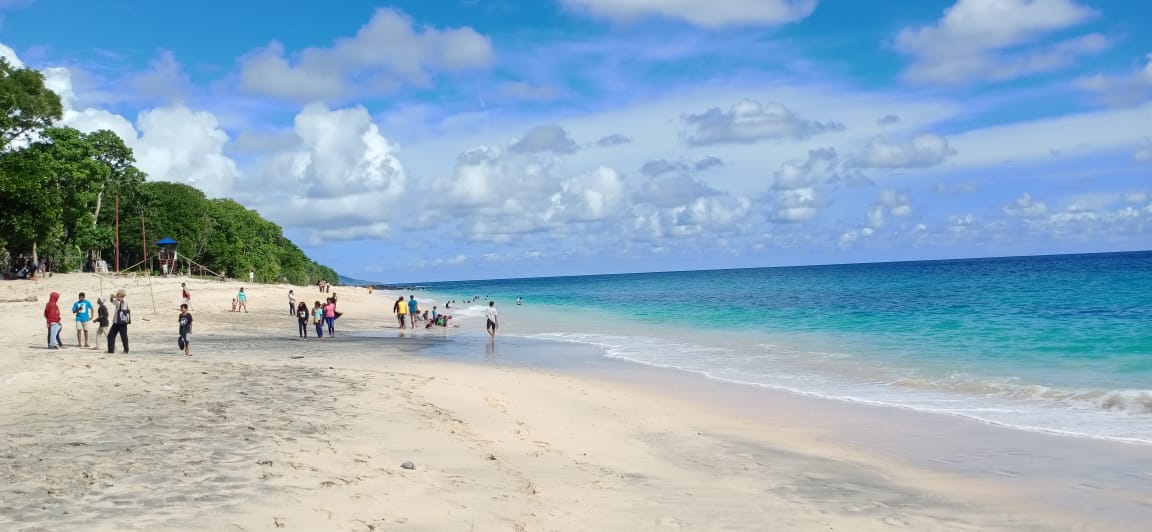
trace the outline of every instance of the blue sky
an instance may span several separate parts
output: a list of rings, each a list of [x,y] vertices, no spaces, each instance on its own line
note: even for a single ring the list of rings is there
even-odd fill
[[[65,98],[67,124],[83,130],[112,129],[126,138],[151,179],[190,182],[214,196],[235,198],[279,223],[309,254],[348,276],[390,282],[1145,249],[1152,237],[1152,53],[1152,3],[1115,0],[927,0],[912,2],[821,0],[467,0],[333,3],[204,1],[186,5],[129,1],[0,0],[0,54],[45,71],[50,86]]]

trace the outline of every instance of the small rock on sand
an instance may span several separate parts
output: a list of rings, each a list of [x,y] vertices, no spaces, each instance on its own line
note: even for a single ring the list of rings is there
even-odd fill
[[[416,468],[415,467],[414,463],[410,461],[407,461],[401,464],[401,468],[410,470],[414,470]]]

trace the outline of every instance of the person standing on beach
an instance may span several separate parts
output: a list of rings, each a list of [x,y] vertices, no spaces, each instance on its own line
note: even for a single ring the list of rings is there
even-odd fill
[[[394,305],[394,312],[397,316],[400,330],[405,328],[406,315],[408,311],[408,307],[402,296],[400,296]]]
[[[106,338],[108,330],[109,320],[108,310],[103,299],[98,297],[97,302],[97,317],[96,319],[98,326],[96,333],[97,338]],[[93,347],[97,348],[100,346],[95,346]]]
[[[183,347],[185,355],[190,357],[190,336],[192,329],[193,318],[191,314],[188,310],[188,305],[182,304],[178,322],[179,324],[179,335],[180,343]]]
[[[243,287],[241,287],[237,295],[238,308],[237,312],[242,309],[247,314],[246,301],[247,297]]]
[[[410,323],[410,328],[415,329],[416,325],[417,318],[419,315],[418,302],[414,299],[414,295],[410,295],[410,299],[407,303],[409,311],[408,312]]]
[[[297,307],[296,303],[296,299],[293,290],[289,290],[288,296],[289,308],[289,315],[293,315],[295,312]]]
[[[123,353],[129,353],[129,347],[127,331],[127,327],[131,322],[131,312],[128,304],[125,299],[126,293],[123,289],[119,289],[116,293],[112,301],[115,306],[115,312],[111,329],[108,335],[108,348],[107,352],[110,354],[115,352],[116,340],[117,335],[119,335],[123,349]]]
[[[190,305],[190,293],[187,288],[185,283],[182,282],[181,285],[182,293],[182,297],[181,295],[183,305]]]
[[[334,338],[334,324],[336,317],[336,305],[332,298],[328,298],[326,303],[323,308],[324,312],[324,319],[327,326],[329,337]]]
[[[316,300],[314,304],[313,313],[313,319],[316,331],[317,338],[323,338],[324,314],[324,310],[320,301]]]
[[[301,340],[306,340],[308,337],[308,320],[310,313],[307,304],[301,300],[296,309],[296,313],[298,320],[299,336]]]
[[[60,337],[61,327],[61,317],[58,302],[60,295],[56,292],[52,292],[46,305],[45,304],[44,316],[46,320],[48,331],[48,349],[62,349],[63,347]]]
[[[91,319],[93,308],[90,302],[85,299],[85,293],[82,292],[78,294],[78,301],[72,306],[72,311],[75,316],[77,339],[77,347],[90,347],[89,344],[89,338],[88,325]],[[83,345],[81,346],[81,337],[83,337]]]
[[[494,342],[495,335],[499,325],[498,313],[493,301],[490,301],[489,306],[486,310],[485,313],[487,323],[486,324],[487,331]]]
[[[250,284],[253,283],[254,283],[254,276],[255,274],[253,270],[250,270],[249,274],[249,278]]]

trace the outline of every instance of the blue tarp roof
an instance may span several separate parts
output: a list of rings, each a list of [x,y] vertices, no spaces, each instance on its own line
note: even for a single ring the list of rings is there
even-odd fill
[[[171,238],[164,238],[156,242],[157,245],[174,245],[178,243],[177,241]]]

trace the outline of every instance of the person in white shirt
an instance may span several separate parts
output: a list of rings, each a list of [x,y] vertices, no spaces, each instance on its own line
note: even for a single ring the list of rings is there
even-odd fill
[[[497,310],[494,305],[494,302],[490,301],[489,306],[485,312],[487,323],[487,331],[493,340],[499,325],[498,314]]]

